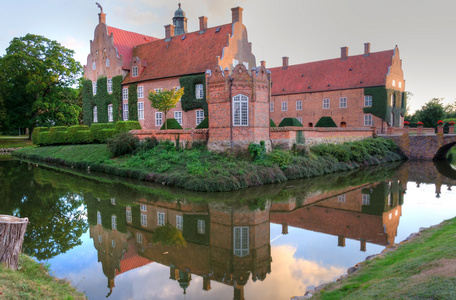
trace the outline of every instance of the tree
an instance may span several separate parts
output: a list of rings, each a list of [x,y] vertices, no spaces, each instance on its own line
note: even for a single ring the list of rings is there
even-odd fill
[[[183,87],[179,89],[166,90],[160,91],[150,91],[148,99],[151,101],[151,106],[156,109],[164,113],[165,129],[167,129],[167,114],[171,109],[175,107],[184,93],[184,89]]]
[[[24,127],[32,129],[36,126],[63,125],[69,125],[76,124],[80,110],[77,105],[77,93],[73,92],[71,87],[77,83],[77,79],[81,76],[82,67],[73,57],[74,51],[62,46],[57,42],[38,35],[28,34],[23,37],[13,39],[6,50],[6,54],[0,59],[1,76],[0,81],[0,92],[4,98],[7,117],[6,123],[10,129]]]
[[[415,115],[417,120],[423,122],[425,127],[435,127],[438,120],[442,120],[446,118],[446,113],[442,103],[443,98],[434,98],[422,106],[420,110],[416,111]]]

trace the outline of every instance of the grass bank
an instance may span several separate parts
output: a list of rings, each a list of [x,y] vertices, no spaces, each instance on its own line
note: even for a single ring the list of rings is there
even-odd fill
[[[283,182],[287,180],[311,177],[342,171],[352,170],[360,167],[394,161],[402,159],[400,155],[396,153],[396,146],[389,140],[379,138],[341,145],[322,145],[312,148],[312,152],[275,150],[270,153],[264,153],[259,149],[254,149],[252,157],[236,157],[214,153],[201,149],[184,150],[176,149],[171,142],[165,142],[147,147],[140,145],[133,153],[117,157],[113,157],[104,144],[61,146],[53,146],[34,148],[25,148],[15,151],[14,155],[23,158],[64,165],[73,168],[86,169],[173,186],[195,191],[213,192],[237,190],[243,188]]]
[[[49,270],[44,266],[36,262],[31,258],[25,255],[21,255],[19,259],[19,268],[17,271],[13,271],[0,264],[0,299],[72,299],[86,299],[85,295],[77,291],[67,282],[62,280],[58,280],[49,275]]]
[[[33,146],[33,145],[32,141],[27,138],[14,137],[8,136],[0,136],[0,148],[16,148],[29,147]]]
[[[456,218],[444,222],[439,225],[420,232],[419,236],[406,243],[401,243],[395,251],[388,251],[378,257],[360,264],[359,270],[337,282],[326,285],[320,291],[316,293],[312,299],[456,299],[456,254],[454,247],[456,236]]]

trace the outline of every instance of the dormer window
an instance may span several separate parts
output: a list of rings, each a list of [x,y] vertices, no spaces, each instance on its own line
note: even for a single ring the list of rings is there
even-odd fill
[[[138,67],[136,66],[132,68],[132,77],[137,77],[138,75]]]

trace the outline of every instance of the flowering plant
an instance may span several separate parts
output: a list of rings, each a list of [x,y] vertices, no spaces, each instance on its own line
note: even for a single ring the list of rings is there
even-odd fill
[[[423,122],[419,121],[418,123],[417,121],[417,125],[423,125]]]
[[[441,120],[440,120],[436,123],[439,125],[443,125],[445,123]]]
[[[455,122],[454,121],[450,121],[449,124],[450,126],[454,126],[455,124]]]
[[[409,121],[404,121],[403,125],[404,124],[405,125],[409,125]]]

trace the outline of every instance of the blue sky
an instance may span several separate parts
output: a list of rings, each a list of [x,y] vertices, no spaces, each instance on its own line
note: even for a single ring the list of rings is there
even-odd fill
[[[340,56],[340,47],[349,46],[349,55],[362,54],[364,42],[371,42],[371,52],[391,49],[398,45],[403,64],[406,89],[414,94],[410,101],[411,111],[416,110],[433,97],[445,97],[445,103],[454,103],[456,99],[456,1],[446,0],[386,0],[382,1],[364,0],[223,0],[182,0],[182,7],[186,13],[189,31],[198,30],[198,16],[207,16],[210,27],[231,22],[231,8],[237,6],[244,7],[244,19],[257,61],[266,60],[268,68],[281,65],[282,56],[289,56],[292,64],[335,58]],[[10,1],[2,0],[2,9],[0,13],[0,55],[4,55],[6,49],[13,38],[32,33],[56,40],[65,46],[76,51],[75,57],[84,65],[89,51],[89,42],[93,37],[94,29],[97,23],[99,10],[94,1],[82,0],[20,0]],[[111,26],[160,38],[164,37],[164,26],[171,23],[178,1],[160,0],[98,0],[107,15],[107,23]]]

